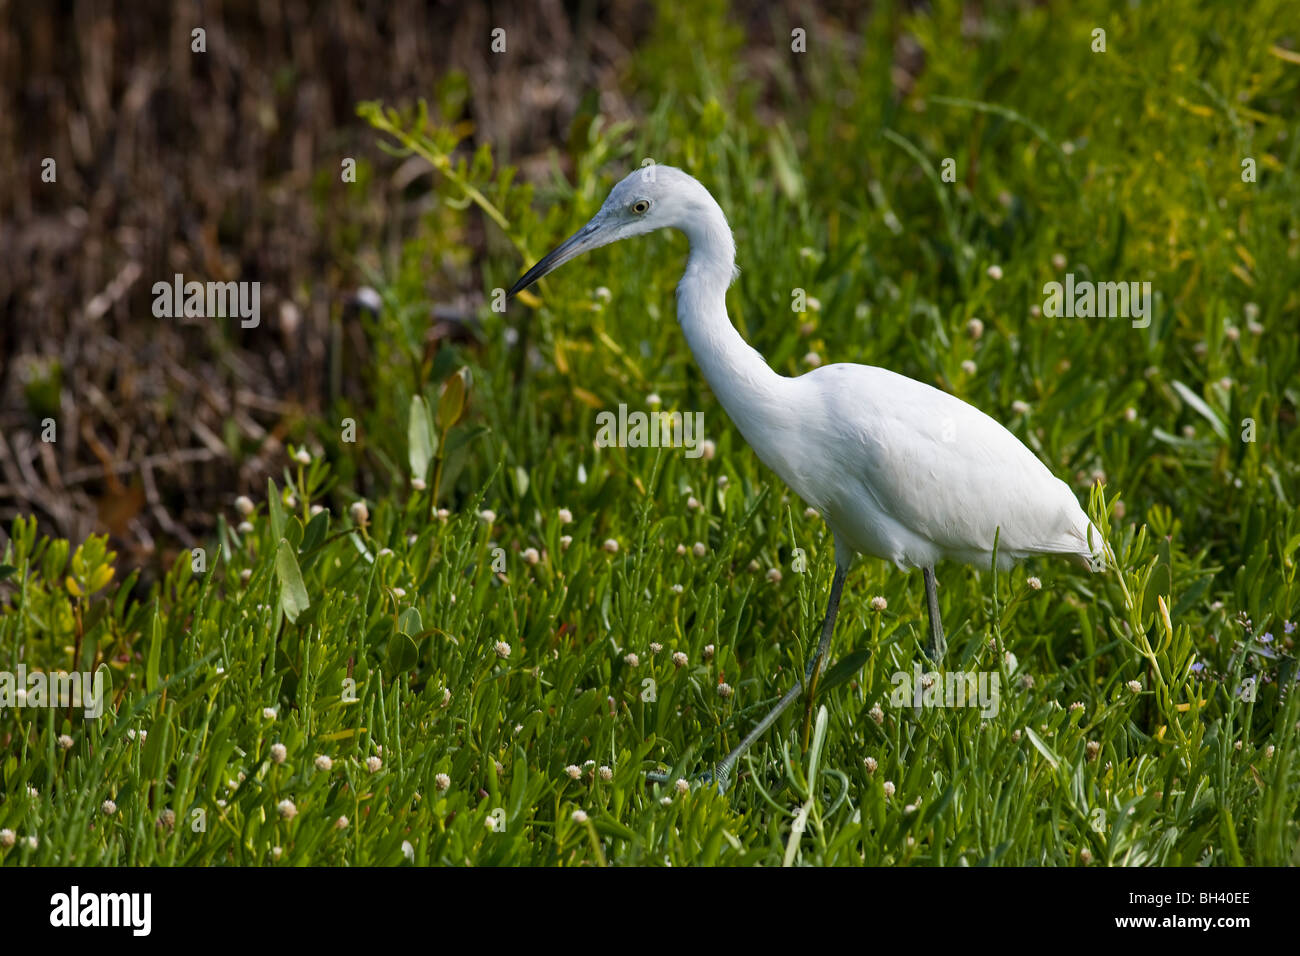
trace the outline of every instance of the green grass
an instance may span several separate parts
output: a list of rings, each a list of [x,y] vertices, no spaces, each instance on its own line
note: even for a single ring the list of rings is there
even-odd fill
[[[241,532],[233,509],[198,573],[187,554],[143,602],[90,544],[72,569],[67,546],[15,525],[1,562],[0,668],[105,669],[114,705],[100,721],[34,707],[0,713],[0,827],[17,835],[3,864],[402,864],[482,864],[1286,864],[1300,861],[1295,653],[1297,517],[1300,207],[1300,72],[1295,25],[1280,2],[1237,8],[1175,2],[1044,9],[998,4],[974,37],[960,34],[960,6],[940,1],[929,16],[883,11],[848,49],[810,28],[809,55],[787,54],[790,23],[747,38],[716,3],[665,5],[625,77],[646,111],[634,127],[582,115],[565,145],[576,176],[524,186],[484,148],[461,163],[456,83],[422,117],[365,108],[381,141],[431,158],[437,202],[427,230],[376,275],[386,306],[374,325],[373,408],[338,408],[300,437],[318,456],[280,476]],[[828,532],[748,450],[709,392],[675,324],[673,294],[686,242],[659,236],[609,247],[546,278],[532,303],[492,312],[491,294],[594,212],[611,184],[645,157],[686,168],[714,191],[736,230],[741,275],[728,300],[734,322],[779,372],[802,373],[807,355],[886,366],[959,395],[1005,423],[1089,503],[1119,566],[1102,576],[1046,559],[1003,574],[953,566],[939,570],[952,668],[997,672],[1003,688],[999,712],[891,706],[892,674],[913,669],[925,631],[920,579],[864,558],[849,576],[831,660],[849,662],[822,682],[813,745],[803,752],[800,707],[776,724],[728,795],[646,785],[645,771],[678,764],[683,777],[725,754],[801,670],[819,625],[833,562]],[[652,392],[671,410],[702,411],[715,454],[593,446],[598,410],[645,407]],[[1158,307],[1148,329],[1121,319],[1050,319],[1030,312],[1064,270],[1099,281],[1151,281]],[[429,287],[482,289],[485,347],[423,352]],[[895,29],[915,34],[926,66],[901,102],[890,78]],[[370,491],[367,522],[348,512],[362,475]],[[1242,182],[1241,159],[1255,158],[1259,181]],[[1093,28],[1107,30],[1107,53],[1091,52]],[[357,420],[356,444],[339,437],[346,417]],[[955,159],[957,183],[941,180],[944,158]],[[466,251],[486,227],[487,255]],[[816,301],[793,313],[794,289]]]

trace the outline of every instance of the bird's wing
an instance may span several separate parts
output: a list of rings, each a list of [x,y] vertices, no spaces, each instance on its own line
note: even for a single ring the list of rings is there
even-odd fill
[[[1088,554],[1088,521],[1072,491],[1006,428],[974,407],[946,393],[888,370],[856,364],[818,368],[823,426],[838,434],[834,456],[842,474],[855,476],[878,510],[909,534],[931,542],[946,558],[973,561],[992,552],[996,533],[999,552],[1008,560],[1038,553]]]

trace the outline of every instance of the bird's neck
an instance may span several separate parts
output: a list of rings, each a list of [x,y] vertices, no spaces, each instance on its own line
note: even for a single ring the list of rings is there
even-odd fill
[[[766,458],[755,443],[755,434],[762,431],[760,418],[780,403],[783,385],[789,381],[770,369],[760,353],[745,342],[727,315],[725,296],[734,274],[735,248],[731,230],[719,206],[709,197],[710,207],[683,230],[691,243],[687,266],[677,289],[677,314],[689,347],[715,395],[747,440]]]

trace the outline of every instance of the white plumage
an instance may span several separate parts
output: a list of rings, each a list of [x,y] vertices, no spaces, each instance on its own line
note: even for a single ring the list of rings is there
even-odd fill
[[[796,494],[821,513],[835,538],[836,571],[819,649],[806,668],[805,682],[814,681],[826,657],[844,578],[854,552],[887,559],[903,569],[924,568],[931,631],[930,656],[941,659],[945,648],[932,567],[943,559],[989,567],[996,539],[1000,567],[1036,553],[1070,555],[1090,563],[1098,557],[1100,542],[1072,491],[1007,429],[971,405],[940,390],[881,368],[851,364],[832,364],[793,378],[778,375],[741,337],[726,315],[725,295],[735,273],[735,243],[724,214],[709,192],[690,175],[671,167],[655,166],[633,172],[614,187],[601,209],[590,222],[521,277],[511,295],[581,253],[613,241],[662,228],[677,228],[688,236],[691,251],[677,291],[679,321],[692,352],[720,403],[755,452]],[[801,690],[798,683],[770,715],[714,771],[723,787],[737,758]]]

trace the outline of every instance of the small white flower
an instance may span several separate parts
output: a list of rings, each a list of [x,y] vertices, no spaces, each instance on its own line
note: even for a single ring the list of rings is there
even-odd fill
[[[74,745],[74,740],[70,735],[64,734],[59,736],[58,741],[58,746],[64,750],[70,750]]]
[[[688,497],[687,504],[688,510],[697,510],[700,506],[700,502],[693,495]]]
[[[34,851],[39,847],[39,838],[35,835],[30,835],[23,840],[29,850]]]
[[[573,517],[571,511],[565,507],[558,510],[558,517],[561,524],[567,524],[573,522]]]
[[[887,600],[882,596],[877,595],[872,598],[870,602],[870,606],[874,611],[883,612],[887,607]]]
[[[777,568],[770,568],[766,574],[766,580],[772,583],[779,583],[782,579],[781,571]]]
[[[885,781],[882,786],[883,791],[886,798],[891,798],[895,795],[896,789],[895,784],[891,781]]]
[[[255,509],[255,506],[251,499],[243,495],[239,495],[235,500],[234,505],[239,514],[245,518],[251,516]]]
[[[314,504],[310,507],[309,512],[313,517],[325,511],[325,509],[322,505]]]
[[[1022,400],[1014,400],[1011,406],[1012,412],[1016,414],[1027,414],[1030,410],[1030,405],[1026,402]]]
[[[670,591],[675,594],[679,595],[683,593],[685,588],[680,584],[674,584],[670,586]]]
[[[275,708],[269,707],[264,707],[262,711],[262,719],[274,721],[277,717],[277,712]]]
[[[521,555],[526,564],[535,565],[540,562],[540,554],[536,548],[531,547],[524,549]]]
[[[447,508],[438,508],[435,513],[436,518],[441,522],[446,522],[451,514]]]
[[[682,556],[686,554],[686,548],[684,544],[679,544],[675,547],[675,552],[678,556]]]
[[[1134,694],[1140,693],[1142,689],[1141,683],[1137,680],[1130,680],[1126,685],[1129,691]]]
[[[411,480],[411,486],[416,491],[426,491],[427,485],[424,479],[417,477],[413,477]]]
[[[707,547],[701,542],[695,542],[691,549],[695,557],[700,558],[704,557],[707,553]]]
[[[349,515],[354,523],[363,527],[369,523],[369,513],[367,505],[362,499],[353,503],[349,509]]]
[[[280,815],[287,820],[293,819],[298,813],[296,806],[292,800],[286,798],[282,800],[277,804],[277,808]]]
[[[332,768],[332,760],[328,755],[317,755],[314,761],[314,766],[319,770],[323,772],[329,772]]]
[[[989,266],[986,271],[988,276],[995,281],[1000,281],[1003,277],[1003,270],[999,265],[995,264]]]
[[[497,519],[496,513],[490,509],[484,509],[480,511],[479,516],[480,520],[489,525],[493,524]]]
[[[618,553],[619,549],[619,543],[614,539],[610,538],[605,540],[603,544],[604,550],[612,554]]]
[[[392,587],[391,591],[394,597],[399,600],[404,599],[407,593],[404,588],[398,587]]]
[[[870,718],[878,725],[883,724],[884,718],[884,714],[878,702],[872,708],[869,712]]]
[[[679,651],[672,654],[672,660],[676,668],[680,668],[686,666],[688,662],[688,656],[683,652]]]
[[[806,507],[804,513],[804,517],[810,519],[815,519],[819,517],[819,512],[814,508],[810,507]]]
[[[302,465],[309,465],[311,462],[311,455],[303,448],[299,448],[295,453],[293,457],[296,462]]]
[[[376,755],[372,755],[366,759],[366,767],[370,773],[377,773],[382,767],[382,759]]]
[[[280,860],[283,852],[282,847],[278,846],[274,846],[271,851],[272,859],[276,861]]]
[[[666,806],[671,806],[672,800],[671,796],[666,795],[660,799],[661,805]]]
[[[662,405],[662,398],[656,393],[651,393],[646,396],[646,404],[652,408],[657,408]]]
[[[580,777],[582,772],[580,767],[576,764],[573,764],[566,766],[565,771],[568,777],[574,780],[578,780]]]
[[[118,809],[116,803],[111,799],[105,799],[101,805],[101,810],[105,816],[112,816],[116,814]]]
[[[440,792],[444,792],[450,788],[451,780],[448,774],[444,773],[440,773],[435,776],[435,783],[436,789]]]
[[[814,351],[810,351],[804,356],[803,361],[805,364],[812,368],[817,368],[822,364],[822,360],[818,353]]]
[[[452,698],[452,694],[449,688],[444,688],[441,704],[442,709],[446,707],[450,704]]]
[[[495,645],[495,651],[498,656],[502,658],[508,658],[511,653],[511,646],[507,643],[503,641],[498,641]]]
[[[335,822],[335,829],[342,830],[347,828],[349,824],[349,820],[347,816],[339,816]]]
[[[702,457],[706,461],[714,459],[716,451],[715,443],[711,440],[705,439],[700,446]]]
[[[253,525],[246,521],[244,521],[239,523],[236,530],[240,535],[249,535],[253,534],[255,530]]]
[[[1067,259],[1064,254],[1057,252],[1051,258],[1052,267],[1058,272],[1064,270],[1067,264]]]
[[[385,547],[381,549],[377,552],[377,556],[381,558],[391,557],[395,553],[389,548]]]
[[[984,324],[980,318],[971,318],[967,323],[966,327],[967,331],[971,338],[977,340],[981,338],[984,331]]]
[[[581,824],[587,823],[589,818],[587,813],[583,809],[578,809],[573,811],[571,818],[574,823]]]
[[[609,766],[603,765],[597,770],[601,780],[605,782],[610,782],[613,777],[613,771]]]
[[[717,685],[717,694],[724,699],[730,698],[732,696],[733,690],[729,684],[725,682],[722,682]]]
[[[1036,576],[1029,576],[1026,582],[1029,588],[1036,591],[1041,590],[1042,584],[1041,580]]]
[[[876,759],[872,757],[866,757],[864,760],[864,764],[869,774],[874,774],[878,767],[878,763]]]
[[[276,742],[270,749],[271,758],[275,764],[283,764],[287,758],[287,749],[285,744]]]
[[[649,650],[652,655],[659,653],[663,649],[662,644],[656,642],[652,642],[649,646]]]
[[[241,570],[239,575],[240,581],[242,585],[247,585],[251,578],[252,574],[252,570],[246,568]]]
[[[401,845],[401,853],[404,858],[409,861],[414,861],[415,854],[413,845],[408,841],[403,841]]]
[[[15,845],[16,839],[16,835],[13,830],[6,828],[0,830],[0,849],[8,849]]]
[[[968,375],[972,375],[976,373],[977,369],[977,364],[972,360],[968,359],[961,362],[961,368],[964,373]]]
[[[640,663],[639,656],[635,653],[629,652],[624,658],[625,663],[632,668],[638,667]]]
[[[703,658],[706,662],[712,660],[715,655],[716,648],[714,644],[707,644],[703,650]]]
[[[688,781],[680,777],[675,783],[676,792],[680,795],[686,795],[689,791],[689,785]]]

